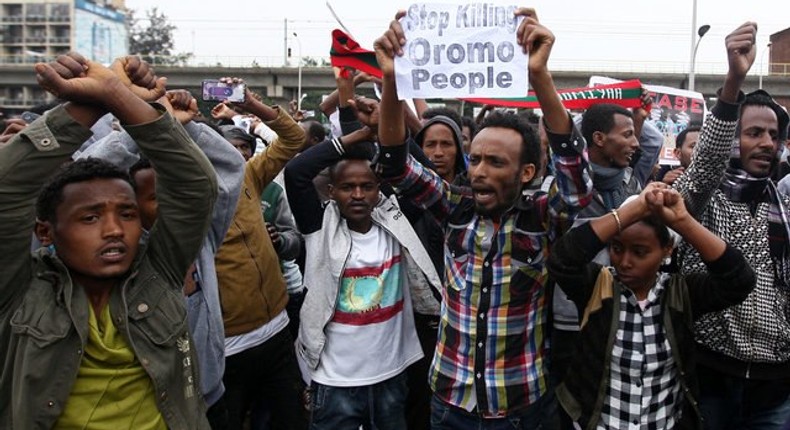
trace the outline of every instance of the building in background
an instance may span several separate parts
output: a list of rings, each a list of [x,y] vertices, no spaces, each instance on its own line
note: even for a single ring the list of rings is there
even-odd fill
[[[786,76],[790,75],[790,27],[770,35],[769,39],[768,54],[768,75],[779,75]]]
[[[790,75],[790,27],[770,35],[768,46],[760,49],[766,49],[768,59],[767,64],[768,76],[766,80],[776,76],[783,77],[779,79],[786,79],[783,83],[786,87],[787,79]],[[790,97],[773,94],[777,101],[790,111]],[[762,62],[766,54],[764,51],[759,60]]]
[[[19,65],[30,74],[32,64],[50,59],[73,50],[85,55],[95,61],[108,64],[115,58],[128,54],[128,33],[124,0],[118,0],[47,0],[0,0],[0,65]],[[29,84],[6,84],[6,79],[0,80],[0,109],[12,114],[47,101],[47,94],[35,84],[35,79]]]

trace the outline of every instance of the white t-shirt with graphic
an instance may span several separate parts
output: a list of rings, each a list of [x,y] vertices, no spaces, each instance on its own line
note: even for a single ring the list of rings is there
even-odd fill
[[[371,385],[396,376],[423,356],[416,332],[411,304],[401,257],[401,249],[396,239],[374,224],[370,231],[364,234],[351,231],[352,247],[341,281],[338,294],[335,313],[325,329],[326,343],[321,355],[319,365],[311,377],[315,382],[330,386],[347,387]]]

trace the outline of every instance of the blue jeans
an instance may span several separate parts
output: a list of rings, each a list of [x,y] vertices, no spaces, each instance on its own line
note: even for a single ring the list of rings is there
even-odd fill
[[[790,392],[785,381],[747,379],[722,373],[698,364],[698,369],[700,389],[700,399],[699,403],[703,418],[704,428],[710,430],[739,430],[743,429],[754,430],[781,430],[790,417]]]
[[[550,390],[534,403],[517,413],[501,418],[486,418],[449,404],[443,401],[434,395],[431,401],[431,430],[510,430],[514,429],[527,430],[554,428],[556,409],[553,391]]]
[[[365,429],[376,430],[403,430],[407,429],[405,415],[405,404],[407,393],[406,374],[403,372],[395,377],[373,385],[357,387],[333,387],[312,382],[312,414],[310,430],[358,430],[362,425]]]

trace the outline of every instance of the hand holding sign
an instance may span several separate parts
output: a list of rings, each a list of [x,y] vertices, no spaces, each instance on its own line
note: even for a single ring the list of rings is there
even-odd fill
[[[548,69],[548,62],[555,39],[554,34],[547,28],[539,23],[535,9],[530,8],[520,8],[515,11],[516,15],[524,18],[520,25],[516,34],[518,42],[524,52],[529,52],[529,80],[544,113],[544,123],[549,131],[559,134],[570,133],[572,127],[568,114],[558,94],[551,75]]]
[[[411,98],[517,97],[527,94],[526,57],[517,47],[516,31],[525,14],[519,12],[515,6],[505,6],[486,3],[450,4],[411,4],[406,12],[397,14],[400,21],[399,26],[391,25],[386,37],[381,38],[382,47],[400,54],[394,58],[398,95],[401,100]],[[383,70],[387,65],[380,64]]]
[[[533,8],[520,8],[515,11],[517,15],[525,17],[518,29],[517,34],[517,39],[519,44],[522,48],[523,52],[529,53],[529,61],[528,65],[530,74],[536,73],[540,74],[546,71],[548,61],[555,39],[553,33],[544,26],[539,23],[536,12]]]
[[[387,31],[374,42],[374,50],[376,54],[376,59],[384,77],[394,77],[394,60],[395,55],[403,55],[403,46],[407,43],[402,28],[399,21],[407,12],[401,10],[397,13],[395,19],[391,22]]]

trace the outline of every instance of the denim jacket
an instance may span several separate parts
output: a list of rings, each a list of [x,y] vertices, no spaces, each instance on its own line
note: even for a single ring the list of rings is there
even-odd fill
[[[88,336],[88,301],[85,291],[72,281],[63,262],[46,248],[30,254],[30,235],[34,222],[34,198],[45,179],[89,137],[90,132],[72,119],[60,106],[29,126],[0,150],[0,267],[0,347],[5,351],[0,357],[0,428],[27,429],[50,429],[62,412],[77,376]],[[211,212],[217,193],[216,177],[209,162],[177,122],[166,113],[156,121],[142,125],[124,127],[157,167],[159,216],[146,247],[140,249],[127,277],[111,293],[109,305],[114,324],[123,335],[153,383],[158,408],[169,429],[207,429],[206,407],[200,392],[196,357],[188,329],[182,289],[183,276],[196,255],[209,224]]]

